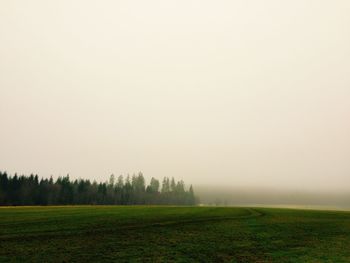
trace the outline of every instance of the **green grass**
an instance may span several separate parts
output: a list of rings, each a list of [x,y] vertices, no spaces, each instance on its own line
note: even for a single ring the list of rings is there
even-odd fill
[[[69,207],[13,207],[0,208],[0,262],[7,262],[173,262],[350,262],[350,213],[346,212],[257,208],[176,207],[140,206],[120,207],[116,206],[73,206]]]

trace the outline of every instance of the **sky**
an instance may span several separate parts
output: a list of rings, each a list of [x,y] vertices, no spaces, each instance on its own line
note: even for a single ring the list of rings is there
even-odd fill
[[[290,1],[268,0],[230,1],[188,0],[170,1],[166,0],[96,1],[89,0],[31,1],[5,0],[0,2],[0,170],[21,173],[36,173],[44,177],[70,174],[71,178],[107,180],[110,174],[127,174],[142,171],[147,179],[153,176],[160,179],[164,176],[174,177],[196,185],[275,188],[279,189],[345,191],[350,188],[350,1],[300,0]]]

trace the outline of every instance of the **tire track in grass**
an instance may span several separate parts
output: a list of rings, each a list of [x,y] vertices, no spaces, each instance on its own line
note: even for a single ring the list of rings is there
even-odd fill
[[[218,217],[209,217],[200,219],[182,220],[160,222],[158,222],[146,225],[142,225],[138,226],[139,225],[132,226],[128,226],[124,228],[119,228],[122,229],[127,229],[125,230],[131,229],[135,229],[153,227],[159,227],[171,225],[193,224],[199,223],[214,222],[219,221],[236,220],[254,218],[256,218],[264,216],[265,214],[256,210],[256,209],[251,208],[247,208],[245,209],[249,211],[249,215],[222,217],[216,216]]]

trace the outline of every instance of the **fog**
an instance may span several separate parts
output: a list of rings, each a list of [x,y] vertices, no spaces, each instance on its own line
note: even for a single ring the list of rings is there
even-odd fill
[[[70,174],[72,178],[107,180],[110,174],[118,175],[142,171],[146,178],[174,177],[197,186],[203,200],[227,199],[221,190],[222,197],[210,197],[209,190],[224,186],[229,195],[244,193],[249,197],[261,190],[264,197],[273,191],[278,194],[265,202],[274,204],[289,193],[304,193],[306,203],[312,203],[317,194],[349,193],[350,186],[350,2],[345,0],[333,1],[281,1],[275,0],[203,1],[93,1],[89,0],[31,1],[6,0],[0,2],[0,170],[21,173],[36,173],[44,177]],[[257,197],[249,202],[253,204],[261,198]],[[293,203],[287,197],[283,203]]]
[[[200,199],[198,203],[203,205],[224,206],[250,206],[257,207],[261,206],[266,207],[283,207],[307,209],[323,209],[350,210],[350,195],[349,191],[338,191],[336,192],[332,190],[328,191],[314,190],[294,190],[278,189],[259,187],[252,187],[248,188],[227,186],[216,187],[199,185],[196,189],[196,193]]]

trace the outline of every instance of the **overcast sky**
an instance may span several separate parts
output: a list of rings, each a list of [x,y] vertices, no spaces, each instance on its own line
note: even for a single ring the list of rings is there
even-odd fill
[[[153,177],[173,176],[195,185],[204,184],[297,189],[350,189],[350,0],[327,1],[295,0],[291,1],[269,0],[214,1],[202,0],[93,1],[89,0],[31,1],[5,0],[0,2],[0,170],[23,173],[36,172],[41,176],[70,174],[72,178],[107,179],[112,172],[116,175],[143,171],[147,178]]]

